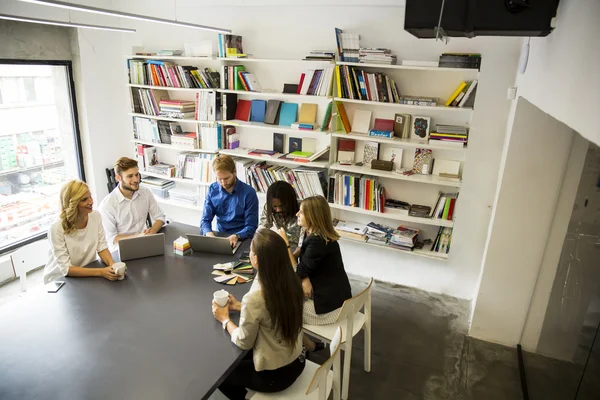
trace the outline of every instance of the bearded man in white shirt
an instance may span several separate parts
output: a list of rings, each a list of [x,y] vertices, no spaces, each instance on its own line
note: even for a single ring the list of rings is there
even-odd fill
[[[111,251],[117,250],[118,240],[148,234],[155,234],[161,229],[165,221],[165,216],[156,201],[151,191],[144,187],[140,186],[140,175],[137,161],[123,156],[117,160],[114,167],[116,180],[120,183],[111,193],[102,200],[99,209],[102,215],[103,225]],[[150,228],[145,227],[148,213],[153,223]]]

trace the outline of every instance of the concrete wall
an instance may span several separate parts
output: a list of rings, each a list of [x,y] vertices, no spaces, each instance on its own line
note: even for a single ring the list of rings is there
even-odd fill
[[[0,54],[0,58],[17,59],[72,60],[72,54],[69,41],[69,36],[70,28],[33,24],[4,20],[0,20]]]
[[[597,71],[597,67],[600,63],[600,48],[597,39],[600,34],[600,2],[596,0],[564,0],[559,3],[555,32],[545,38],[532,38],[528,66],[525,74],[518,79],[519,94],[544,111],[570,127],[592,142],[600,145],[600,131],[597,126],[597,111],[600,107],[600,75]]]
[[[485,340],[513,346],[519,343],[546,246],[549,231],[555,211],[568,158],[570,154],[574,133],[570,128],[543,112],[523,98],[518,98],[512,128],[508,135],[499,181],[499,186],[484,256],[482,274],[474,304],[470,335]]]

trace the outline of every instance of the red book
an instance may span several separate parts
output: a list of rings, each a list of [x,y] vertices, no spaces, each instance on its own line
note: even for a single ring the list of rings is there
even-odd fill
[[[447,220],[452,220],[453,212],[453,210],[455,206],[456,198],[452,198],[451,201],[449,208],[448,217],[447,215]]]
[[[303,82],[305,77],[305,73],[302,73],[300,79],[297,90],[297,94],[300,94]]]
[[[387,119],[375,118],[374,125],[374,130],[390,132],[394,130],[394,120],[390,119]]]
[[[244,121],[249,121],[250,115],[251,105],[251,101],[247,100],[240,100],[242,99],[238,100],[238,101],[235,114],[234,119]]]
[[[363,80],[364,80],[366,88],[367,98],[370,102],[371,101],[373,100],[371,96],[370,87],[368,76],[366,72],[362,71]]]
[[[355,151],[355,147],[356,143],[355,140],[351,139],[339,139],[338,144],[338,151]]]

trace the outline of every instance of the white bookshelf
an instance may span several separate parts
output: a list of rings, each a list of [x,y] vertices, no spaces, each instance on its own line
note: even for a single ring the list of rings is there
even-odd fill
[[[224,62],[234,62],[237,64],[248,62],[255,63],[294,63],[319,64],[334,65],[334,62],[329,60],[314,60],[292,59],[274,59],[256,58],[252,58],[222,57],[218,57],[217,59]]]
[[[199,186],[209,186],[213,183],[211,182],[202,182],[190,179],[178,178],[168,177],[164,175],[154,173],[143,170],[140,170],[140,174],[142,175],[154,177],[163,179],[176,182],[179,183],[189,184]]]
[[[202,149],[193,149],[184,147],[180,147],[169,144],[157,143],[137,139],[133,139],[132,142],[139,144],[154,146],[154,147],[161,148],[169,149],[175,151],[181,151],[199,153],[203,153],[214,154],[218,153],[218,150]]]
[[[366,166],[342,165],[338,163],[329,165],[331,170],[381,177],[386,178],[406,181],[424,184],[435,185],[439,186],[460,187],[461,183],[460,179],[439,177],[435,175],[422,175],[418,174],[408,175],[391,171],[384,171],[370,168]]]
[[[217,121],[201,121],[193,119],[185,119],[173,118],[158,116],[149,115],[138,113],[129,113],[130,116],[135,117],[145,118],[157,120],[186,123],[193,123],[197,124],[202,123],[214,123]]]
[[[194,56],[169,56],[151,55],[147,56],[141,55],[127,55],[126,58],[129,59],[141,59],[158,60],[181,61],[189,61],[198,62],[213,61],[217,59],[215,56],[208,56],[204,57]]]
[[[355,99],[351,99],[335,97],[334,100],[344,103],[348,103],[364,105],[369,106],[378,106],[391,107],[401,109],[426,110],[429,111],[441,111],[446,112],[457,113],[472,112],[474,108],[468,107],[450,107],[443,105],[431,106],[413,105],[397,103],[382,102],[365,100]]]
[[[367,210],[361,208],[341,205],[339,204],[330,203],[330,207],[334,209],[366,215],[379,218],[384,218],[396,221],[407,222],[424,225],[449,227],[453,227],[454,223],[452,221],[434,218],[422,218],[409,216],[407,210],[402,210],[391,208],[385,208],[383,213]]]
[[[286,165],[299,166],[311,167],[318,168],[327,168],[329,162],[320,160],[309,162],[301,162],[292,160],[273,157],[263,156],[251,155],[247,153],[249,149],[240,148],[233,150],[222,149],[218,153],[231,155],[233,157],[238,157],[263,161],[267,161],[271,163]]]
[[[292,128],[288,126],[273,125],[259,122],[244,121],[238,120],[227,120],[223,121],[218,121],[219,124],[224,125],[229,125],[244,128],[259,129],[264,130],[275,131],[281,133],[285,133],[305,135],[310,134],[321,136],[329,134],[329,131],[320,131],[319,127],[314,130],[304,130]]]
[[[284,98],[290,100],[302,102],[312,100],[322,101],[323,100],[331,100],[331,97],[325,96],[296,94],[292,93],[285,93],[265,90],[261,92],[249,91],[241,90],[221,89],[216,90],[222,93],[228,93],[248,96],[272,98],[273,97]]]
[[[167,198],[166,199],[158,196],[155,196],[156,201],[160,204],[177,207],[201,212],[203,211],[203,207],[201,206],[194,205],[176,201],[171,199]]]
[[[332,137],[364,141],[369,141],[396,146],[412,148],[423,148],[437,150],[449,151],[466,154],[467,147],[462,147],[446,146],[433,143],[425,143],[416,140],[395,138],[388,138],[373,136],[369,136],[366,134],[352,132],[348,133],[342,132],[333,132]]]
[[[476,75],[479,75],[479,69],[461,68],[438,67],[420,66],[397,65],[393,65],[370,63],[363,63],[347,62],[339,61],[335,64],[340,65],[352,66],[359,68],[370,68],[392,70],[404,70],[417,71],[440,72],[447,72]]]
[[[341,237],[340,240],[345,242],[349,242],[353,244],[363,245],[368,246],[372,248],[385,249],[389,251],[394,251],[413,256],[424,257],[444,261],[448,259],[448,254],[444,253],[440,253],[423,249],[416,249],[412,251],[402,250],[393,248],[389,246],[366,242],[362,240],[348,238],[346,237]]]
[[[221,89],[213,88],[206,88],[208,89],[200,88],[190,88],[163,86],[146,85],[138,84],[131,84],[131,83],[127,86],[132,87],[147,89],[158,90],[177,91],[188,92],[211,91],[218,91]]]

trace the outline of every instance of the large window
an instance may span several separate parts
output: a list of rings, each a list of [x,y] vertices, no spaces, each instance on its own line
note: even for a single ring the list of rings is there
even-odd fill
[[[59,209],[58,194],[63,183],[70,179],[83,178],[81,151],[72,84],[72,71],[70,62],[55,62],[0,60],[0,253],[4,252],[45,234],[51,223],[57,218]]]

